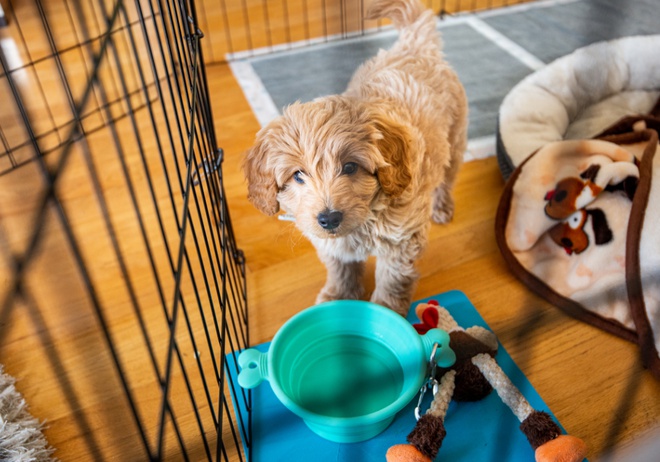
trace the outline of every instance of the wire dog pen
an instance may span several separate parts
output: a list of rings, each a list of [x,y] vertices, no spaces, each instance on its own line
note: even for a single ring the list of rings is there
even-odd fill
[[[85,440],[77,456],[86,460],[103,460],[121,455],[122,460],[203,459],[244,460],[239,434],[248,430],[247,416],[234,418],[231,401],[249,399],[225,375],[227,363],[236,359],[230,353],[248,345],[244,264],[241,251],[236,248],[222,183],[222,150],[217,150],[195,4],[187,1],[149,2],[9,2],[6,7],[14,45],[0,54],[2,95],[0,134],[3,148],[0,158],[2,270],[10,279],[2,286],[0,315],[4,355],[43,355],[44,361],[35,361],[44,375],[57,374],[60,387],[46,399],[74,410],[74,422],[60,424],[67,437]],[[26,314],[42,332],[40,345],[19,345],[11,330]],[[54,342],[48,333],[54,328],[70,330],[67,342]]]
[[[58,441],[69,442],[67,458],[85,460],[250,460],[250,395],[234,384],[225,370],[236,367],[236,353],[249,345],[244,257],[236,245],[223,186],[223,151],[218,149],[205,66],[261,47],[271,52],[299,41],[332,40],[365,33],[374,25],[363,20],[364,4],[361,0],[242,1],[208,0],[69,0],[62,2],[3,0],[8,27],[0,31],[0,142],[0,268],[6,276],[0,290],[0,363],[11,356],[13,369],[28,389],[32,408],[49,408],[49,421],[59,434]],[[439,12],[495,7],[517,2],[477,1],[425,2]],[[27,328],[36,335],[22,337]]]

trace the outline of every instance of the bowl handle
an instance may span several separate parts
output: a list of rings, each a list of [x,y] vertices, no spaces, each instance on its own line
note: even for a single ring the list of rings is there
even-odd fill
[[[435,358],[437,366],[446,368],[452,366],[456,360],[456,356],[454,352],[449,346],[450,340],[449,334],[445,331],[434,327],[421,337],[426,357],[430,357],[435,343],[439,344],[438,345]]]
[[[238,364],[242,370],[238,375],[238,382],[241,387],[250,389],[259,385],[264,379],[268,379],[268,375],[267,354],[251,348],[244,351],[238,356]]]

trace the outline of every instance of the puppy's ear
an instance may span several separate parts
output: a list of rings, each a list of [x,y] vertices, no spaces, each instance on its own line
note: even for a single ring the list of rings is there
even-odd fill
[[[279,211],[279,204],[277,200],[278,188],[276,181],[274,170],[269,164],[268,159],[270,150],[266,141],[262,139],[258,139],[255,145],[247,152],[243,165],[244,173],[248,183],[248,198],[253,205],[264,214],[269,215],[273,215]]]
[[[407,187],[410,183],[412,178],[409,163],[410,135],[406,127],[390,119],[383,117],[376,117],[376,126],[383,138],[376,141],[377,146],[387,165],[378,168],[377,173],[377,177],[383,191],[388,195],[394,197],[399,196]]]

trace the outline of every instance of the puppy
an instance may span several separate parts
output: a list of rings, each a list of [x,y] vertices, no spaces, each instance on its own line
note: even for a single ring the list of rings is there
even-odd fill
[[[368,19],[390,18],[399,32],[399,39],[390,50],[380,52],[357,70],[344,93],[290,106],[276,119],[258,133],[255,145],[248,151],[244,164],[249,199],[262,212],[272,216],[281,208],[294,216],[296,225],[317,249],[318,255],[327,268],[327,280],[315,302],[339,299],[360,299],[363,295],[362,277],[366,260],[371,254],[376,256],[376,286],[370,301],[388,307],[405,316],[410,305],[418,278],[415,263],[426,247],[431,218],[438,223],[445,223],[452,219],[454,207],[451,190],[466,147],[467,105],[464,90],[453,70],[444,60],[433,13],[416,0],[374,0],[367,14]]]

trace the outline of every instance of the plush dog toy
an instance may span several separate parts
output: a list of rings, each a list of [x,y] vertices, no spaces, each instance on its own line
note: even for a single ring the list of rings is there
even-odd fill
[[[416,313],[422,322],[414,326],[420,334],[435,326],[448,332],[450,336],[450,345],[457,357],[455,364],[449,369],[438,368],[435,377],[439,383],[429,410],[419,419],[416,426],[407,438],[409,444],[395,445],[388,450],[386,457],[388,462],[432,462],[439,451],[445,436],[444,420],[450,401],[477,401],[488,395],[494,388],[502,400],[512,411],[521,422],[520,428],[535,451],[536,462],[580,462],[586,457],[586,444],[578,438],[568,435],[562,435],[559,427],[546,412],[534,410],[505,374],[494,359],[498,346],[496,335],[478,325],[466,329],[460,328],[447,310],[433,300],[428,303],[421,303],[416,308]]]

